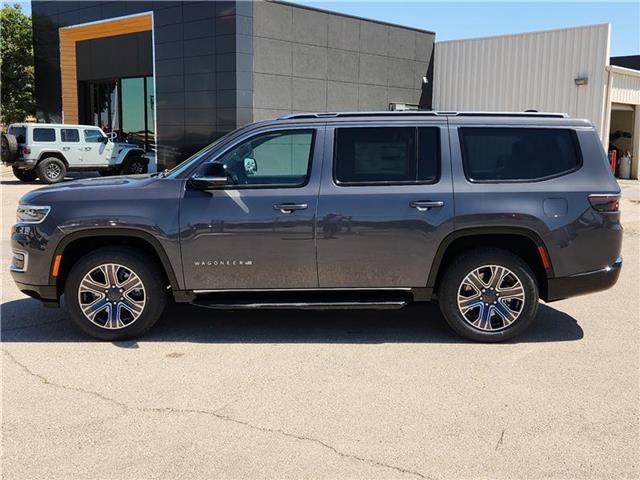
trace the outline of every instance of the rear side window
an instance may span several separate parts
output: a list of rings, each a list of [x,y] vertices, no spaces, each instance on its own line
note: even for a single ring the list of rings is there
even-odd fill
[[[55,137],[55,130],[52,128],[33,128],[33,142],[55,142],[56,138]]]
[[[432,127],[368,127],[364,128],[340,128],[336,130],[334,172],[336,183],[343,185],[425,183],[433,183],[437,181],[439,173],[439,129]]]
[[[522,128],[475,128],[459,128],[465,174],[472,181],[526,181],[543,179],[569,173],[579,168],[581,163],[575,131],[566,129]]]
[[[8,128],[8,134],[15,136],[16,138],[17,143],[23,144],[26,143],[26,127],[21,127],[13,126]]]
[[[61,129],[61,141],[64,142],[78,142],[80,141],[79,136],[79,131],[76,129]]]

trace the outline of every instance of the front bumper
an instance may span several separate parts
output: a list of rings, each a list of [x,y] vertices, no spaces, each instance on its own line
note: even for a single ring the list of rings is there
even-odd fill
[[[548,279],[548,285],[546,302],[550,302],[576,296],[604,290],[610,288],[617,282],[622,265],[622,257],[618,257],[616,261],[611,265],[599,270],[577,274],[565,277]]]
[[[57,293],[56,285],[32,285],[23,283],[18,281],[14,278],[14,281],[19,290],[26,295],[30,297],[41,301],[46,307],[59,307],[59,299]]]

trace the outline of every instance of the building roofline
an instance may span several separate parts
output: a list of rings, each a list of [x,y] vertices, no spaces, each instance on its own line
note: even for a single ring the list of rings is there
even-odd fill
[[[470,41],[480,41],[492,39],[497,39],[515,37],[522,37],[532,35],[567,31],[585,29],[589,28],[606,26],[610,28],[610,23],[600,23],[598,24],[582,25],[571,27],[567,27],[555,29],[550,29],[530,31],[498,35],[471,37],[439,41],[435,42],[438,44],[442,44],[459,42]]]
[[[619,74],[624,75],[632,76],[636,77],[640,77],[640,70],[637,70],[629,68],[619,66],[615,65],[607,65],[606,70],[610,72]]]
[[[436,35],[435,31],[426,30],[414,27],[407,26],[364,17],[318,8],[283,0],[264,0],[270,3],[280,4],[292,7],[304,9],[348,18],[363,21],[380,24],[382,25],[405,29],[427,34]]]

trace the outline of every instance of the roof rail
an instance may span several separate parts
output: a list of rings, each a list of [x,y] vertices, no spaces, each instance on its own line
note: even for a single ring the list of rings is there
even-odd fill
[[[525,112],[468,112],[444,111],[411,110],[407,111],[384,111],[340,112],[319,112],[315,113],[311,112],[294,113],[288,114],[278,117],[278,120],[321,118],[340,118],[363,117],[402,116],[457,116],[480,117],[532,117],[555,118],[568,118],[568,114],[564,113],[533,112],[529,111]]]

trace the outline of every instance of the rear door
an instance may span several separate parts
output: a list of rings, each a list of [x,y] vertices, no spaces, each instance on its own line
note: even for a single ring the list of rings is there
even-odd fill
[[[319,286],[323,288],[382,288],[425,287],[433,259],[441,242],[453,229],[454,206],[446,118],[434,118],[428,123],[387,126],[383,124],[364,127],[357,125],[327,127],[325,161],[317,217],[317,246]]]
[[[82,146],[80,138],[80,132],[78,128],[60,128],[60,134],[61,150],[70,165],[76,165],[80,164],[82,156]]]

